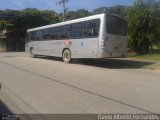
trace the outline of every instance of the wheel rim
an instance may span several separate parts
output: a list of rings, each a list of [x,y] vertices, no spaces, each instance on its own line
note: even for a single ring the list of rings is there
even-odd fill
[[[67,63],[70,63],[71,57],[70,51],[69,50],[65,50],[63,54],[63,61]]]
[[[67,61],[70,59],[70,56],[66,51],[64,55],[64,60]]]
[[[31,49],[31,56],[34,57],[36,55],[34,53],[34,49]]]

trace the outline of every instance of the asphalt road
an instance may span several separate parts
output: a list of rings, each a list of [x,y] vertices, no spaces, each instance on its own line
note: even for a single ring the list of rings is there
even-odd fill
[[[133,61],[117,60],[104,60],[100,61],[94,60],[81,61],[77,64],[67,64],[63,63],[60,59],[49,57],[31,58],[28,54],[24,53],[0,53],[0,82],[2,85],[0,92],[0,112],[4,112],[4,111],[16,113],[39,114],[46,114],[67,113],[71,114],[82,113],[127,113],[160,113],[160,70],[153,70],[143,69],[142,66],[148,64],[153,64],[151,63],[133,63],[139,66],[129,66],[125,64]]]

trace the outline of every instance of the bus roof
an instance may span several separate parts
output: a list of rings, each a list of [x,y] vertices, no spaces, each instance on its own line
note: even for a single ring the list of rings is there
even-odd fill
[[[80,22],[88,20],[100,18],[104,16],[106,14],[97,14],[99,15],[95,15],[87,17],[77,19],[63,22],[58,23],[44,26],[39,27],[31,29],[28,29],[27,32],[36,31],[37,30],[46,29],[47,28],[54,27],[62,25],[72,24],[73,23]]]

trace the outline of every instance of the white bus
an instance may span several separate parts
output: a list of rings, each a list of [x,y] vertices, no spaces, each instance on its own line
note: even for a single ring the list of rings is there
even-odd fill
[[[62,57],[64,62],[69,63],[74,59],[77,58],[107,58],[122,57],[126,57],[127,55],[127,21],[124,19],[116,15],[104,14],[98,14],[100,15],[96,15],[78,19],[59,23],[40,27],[32,29],[27,30],[26,45],[25,44],[26,50],[26,51],[30,53],[32,57],[36,57],[38,55],[53,56],[58,57]]]

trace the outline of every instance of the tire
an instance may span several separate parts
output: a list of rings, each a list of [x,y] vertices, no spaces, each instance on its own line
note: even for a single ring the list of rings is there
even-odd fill
[[[66,63],[71,63],[72,61],[71,57],[71,53],[69,49],[65,49],[63,52],[63,56],[61,57],[63,57],[63,61]]]
[[[30,53],[32,58],[36,58],[37,56],[35,53],[33,48],[31,48]]]

